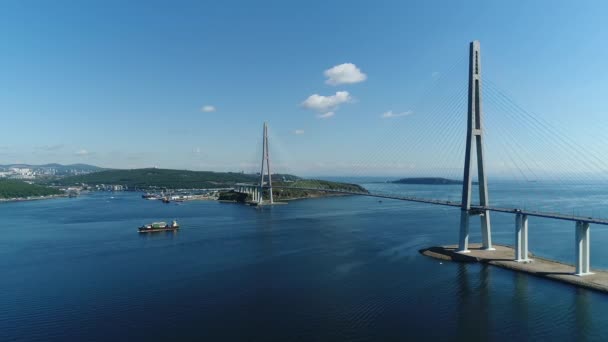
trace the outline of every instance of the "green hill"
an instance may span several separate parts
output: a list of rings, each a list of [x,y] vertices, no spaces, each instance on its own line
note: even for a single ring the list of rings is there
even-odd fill
[[[346,183],[318,180],[301,179],[291,182],[277,182],[272,184],[276,186],[286,186],[296,188],[327,189],[325,190],[340,190],[350,192],[354,192],[367,193],[368,191],[359,185]],[[339,193],[329,192],[318,190],[288,189],[284,188],[273,188],[273,196],[278,200],[284,200],[300,198],[308,198],[321,197],[335,195],[339,195]]]
[[[356,184],[352,184],[339,182],[311,179],[299,179],[292,182],[276,182],[275,185],[287,186],[299,188],[317,188],[331,190],[340,190],[354,192],[367,192],[367,190],[361,186]]]
[[[367,193],[368,191],[359,185],[353,184],[319,180],[298,179],[294,181],[286,182],[281,181],[273,182],[273,196],[276,201],[282,201],[296,199],[311,198],[340,195],[340,193],[329,192],[324,190],[342,190],[348,192]],[[221,193],[219,199],[229,201],[242,202],[251,201],[251,196],[231,191]],[[264,190],[264,197],[269,198],[268,190]],[[296,189],[298,188],[310,188],[308,189]],[[282,187],[290,187],[293,189],[284,188]],[[323,189],[323,190],[316,190],[317,189]]]
[[[259,175],[251,174],[224,172],[194,171],[148,168],[150,169],[116,170],[107,170],[83,175],[67,177],[62,179],[54,180],[53,184],[66,186],[83,184],[92,185],[106,184],[127,186],[131,189],[152,189],[156,188],[171,189],[186,189],[217,188],[230,187],[237,183],[259,184]],[[343,190],[353,192],[367,192],[364,188],[359,185],[327,181],[302,179],[296,176],[284,174],[273,174],[273,185],[306,188],[315,188],[331,190]],[[275,188],[273,194],[278,200],[285,199],[319,197],[334,194],[323,191],[294,189]],[[247,198],[234,193],[226,192],[219,199],[243,201]]]
[[[8,179],[0,179],[0,198],[6,199],[9,198],[20,198],[55,195],[62,194],[62,191],[52,188],[44,186],[31,184],[18,180]]]
[[[259,182],[259,176],[252,174],[225,172],[197,171],[147,168],[145,169],[119,170],[108,170],[82,175],[67,177],[53,181],[53,184],[62,185],[76,185],[84,183],[90,185],[108,184],[128,186],[130,188],[146,189],[153,188],[183,189],[210,188],[218,188],[231,186],[236,183],[252,183]],[[291,180],[299,178],[291,175],[278,175],[273,175],[274,178]]]

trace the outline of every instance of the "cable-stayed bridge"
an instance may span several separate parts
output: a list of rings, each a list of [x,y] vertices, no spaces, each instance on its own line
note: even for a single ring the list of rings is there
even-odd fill
[[[454,201],[384,193],[372,191],[356,191],[323,187],[312,181],[310,186],[291,186],[283,183],[273,185],[269,149],[267,123],[264,124],[262,148],[262,162],[260,183],[256,185],[242,184],[236,186],[237,191],[250,194],[254,202],[260,204],[274,204],[273,189],[288,189],[364,196],[460,208],[459,253],[469,253],[469,230],[471,217],[480,217],[482,244],[484,250],[493,250],[491,223],[491,212],[515,214],[515,261],[528,262],[528,217],[537,217],[574,222],[575,226],[576,274],[582,276],[590,274],[590,224],[608,225],[608,219],[598,217],[560,213],[516,207],[494,206],[490,204],[486,168],[486,126],[484,122],[482,95],[481,52],[479,41],[470,42],[468,64],[468,84],[466,92],[459,92],[455,96],[467,97],[466,138],[461,140],[464,146],[464,161],[462,189],[460,201]],[[511,115],[512,122],[527,123],[535,137],[544,137],[550,142],[549,147],[541,145],[535,147],[532,151],[522,148],[524,143],[508,127],[496,126],[496,133],[511,138],[511,142],[502,145],[507,154],[502,157],[527,182],[538,178],[549,169],[565,165],[562,173],[557,176],[558,180],[581,178],[585,181],[593,181],[593,177],[568,167],[568,163],[573,163],[587,170],[603,170],[608,169],[597,150],[581,146],[578,142],[568,138],[561,132],[513,102],[508,95],[498,89],[493,83],[489,82],[490,98],[496,107]],[[565,148],[572,156],[572,160],[564,161],[547,153],[547,148]],[[448,135],[455,136],[462,135],[457,126],[458,115],[446,122],[446,127],[451,127]],[[463,108],[440,104],[437,111],[457,112]],[[474,175],[477,180],[478,203],[473,203]],[[444,156],[459,155],[452,153],[456,147],[452,144],[446,146]],[[551,164],[548,168],[539,161],[538,155],[547,156],[545,163]],[[445,134],[436,141],[439,146],[448,140]],[[414,148],[424,149],[424,143],[415,142]],[[264,199],[265,192],[268,198]]]

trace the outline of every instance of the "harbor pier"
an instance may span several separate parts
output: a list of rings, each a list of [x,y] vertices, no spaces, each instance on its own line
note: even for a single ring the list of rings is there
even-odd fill
[[[581,266],[570,265],[557,261],[532,255],[530,252],[527,256],[517,255],[517,250],[509,246],[494,244],[495,250],[488,250],[484,248],[482,244],[477,243],[475,244],[469,244],[469,252],[465,254],[458,252],[459,246],[455,245],[439,246],[427,248],[419,251],[423,255],[442,260],[460,262],[475,262],[484,263],[511,270],[566,283],[580,287],[608,293],[608,271],[598,270],[594,269],[592,273],[588,272],[584,277],[579,276]]]

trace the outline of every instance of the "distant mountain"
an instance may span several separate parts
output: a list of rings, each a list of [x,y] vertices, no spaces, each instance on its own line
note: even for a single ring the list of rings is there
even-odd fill
[[[119,169],[106,170],[75,176],[71,176],[51,181],[53,184],[62,185],[74,185],[79,184],[98,185],[103,184],[122,185],[131,188],[138,188],[142,189],[155,188],[180,189],[213,188],[229,187],[237,183],[258,183],[260,179],[260,175],[229,172],[196,171],[149,168],[144,169],[117,170]],[[274,174],[272,180],[279,181],[293,181],[300,178],[292,175]]]
[[[394,181],[388,183],[403,184],[417,184],[438,185],[462,184],[464,182],[460,180],[455,180],[437,177],[416,177],[412,178],[405,178]],[[477,182],[473,182],[473,184],[478,184]]]
[[[0,165],[0,168],[8,169],[11,168],[28,168],[33,170],[42,169],[54,169],[58,171],[76,170],[80,171],[89,172],[101,171],[106,169],[96,166],[87,164],[72,164],[64,165],[56,163],[50,163],[48,164],[37,165],[31,164],[10,164]]]

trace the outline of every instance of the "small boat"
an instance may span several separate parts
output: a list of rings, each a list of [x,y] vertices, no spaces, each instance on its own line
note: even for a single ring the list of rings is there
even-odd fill
[[[170,226],[169,224],[168,224],[164,222],[154,222],[150,224],[144,225],[138,228],[139,233],[149,233],[153,232],[170,231],[175,231],[179,229],[179,226],[176,220],[173,220]]]
[[[162,200],[162,202],[166,204],[169,203],[170,203],[170,201],[168,197],[163,197]]]

